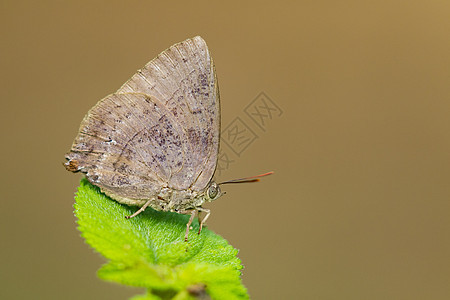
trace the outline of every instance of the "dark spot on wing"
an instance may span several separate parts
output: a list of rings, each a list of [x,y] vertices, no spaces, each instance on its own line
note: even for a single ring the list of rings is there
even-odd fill
[[[113,182],[116,183],[117,186],[129,185],[130,183],[130,181],[128,177],[127,176],[119,175],[115,175],[113,178]]]
[[[156,160],[158,160],[160,162],[165,162],[167,160],[165,155],[155,155]]]
[[[78,172],[79,170],[79,164],[77,160],[71,160],[65,164],[64,165],[67,170],[73,172]]]
[[[188,129],[188,137],[191,143],[195,145],[197,145],[200,141],[200,131],[193,128],[189,128],[191,129]]]

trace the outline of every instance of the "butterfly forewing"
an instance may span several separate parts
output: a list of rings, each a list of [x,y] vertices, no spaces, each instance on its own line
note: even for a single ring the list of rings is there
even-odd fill
[[[195,190],[201,190],[208,184],[214,173],[217,162],[218,149],[219,145],[220,115],[218,86],[213,63],[210,53],[204,40],[199,36],[174,45],[163,52],[139,71],[117,91],[118,93],[137,92],[153,96],[160,100],[171,113],[184,130],[188,138],[182,143],[189,143],[189,147],[192,151],[186,159],[187,164],[178,172],[172,175],[172,186],[178,189],[185,189],[189,187]],[[191,159],[194,164],[189,164]]]

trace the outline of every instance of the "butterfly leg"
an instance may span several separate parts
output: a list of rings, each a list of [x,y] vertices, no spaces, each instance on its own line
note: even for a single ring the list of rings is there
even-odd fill
[[[186,226],[185,241],[186,243],[188,240],[188,236],[190,229],[190,227],[192,223],[195,216],[196,210],[192,210],[190,218]]]
[[[211,212],[210,211],[209,209],[201,208],[202,207],[197,207],[197,209],[199,213],[199,220],[200,224],[198,234],[200,234],[202,229],[203,225],[209,217]],[[200,219],[200,212],[204,212],[206,213],[205,217]]]
[[[151,199],[147,201],[141,208],[131,215],[129,216],[125,216],[126,219],[129,219],[134,217],[143,212],[149,205],[153,199]]]

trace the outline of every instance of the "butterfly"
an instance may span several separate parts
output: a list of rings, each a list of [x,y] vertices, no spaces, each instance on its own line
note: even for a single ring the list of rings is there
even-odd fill
[[[149,207],[159,211],[168,211],[191,215],[186,227],[185,241],[187,241],[190,227],[197,211],[199,215],[199,235],[210,214],[210,210],[202,207],[203,203],[214,201],[224,194],[220,188],[220,184],[257,181],[259,177],[271,174],[272,172],[252,177],[217,183],[212,179],[217,165],[220,134],[220,107],[219,92],[214,63],[205,41],[198,36],[173,45],[161,53],[142,68],[114,93],[107,96],[98,102],[84,117],[70,151],[65,157],[67,161],[64,165],[68,171],[85,173],[88,180],[111,198],[123,204],[141,207],[127,219],[134,217]],[[204,218],[200,218],[200,212],[205,212]]]

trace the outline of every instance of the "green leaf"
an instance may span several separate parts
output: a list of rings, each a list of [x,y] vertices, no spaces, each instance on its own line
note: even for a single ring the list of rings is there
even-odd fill
[[[98,276],[102,279],[132,286],[147,288],[147,294],[132,299],[196,299],[208,296],[212,299],[248,299],[248,295],[240,280],[242,266],[235,249],[224,239],[205,227],[199,236],[197,219],[189,235],[189,242],[184,242],[184,235],[189,216],[168,212],[161,212],[148,208],[144,212],[132,219],[125,219],[125,216],[132,214],[137,208],[122,205],[103,194],[99,189],[83,179],[76,195],[75,212],[78,219],[79,229],[86,242],[105,257],[108,261],[98,272]]]

